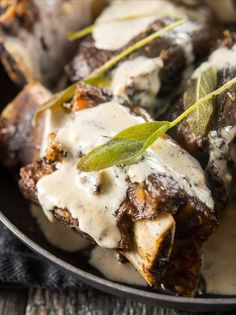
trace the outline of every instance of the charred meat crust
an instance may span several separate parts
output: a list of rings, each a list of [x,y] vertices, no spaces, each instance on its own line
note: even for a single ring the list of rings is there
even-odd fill
[[[12,35],[17,36],[19,28],[19,25],[31,32],[35,23],[39,19],[39,14],[38,9],[33,0],[16,0],[18,1],[3,0],[0,5],[0,26]]]
[[[50,93],[37,83],[32,83],[34,84],[27,85],[23,91],[9,104],[0,117],[0,161],[7,167],[12,170],[22,165],[26,165],[38,158],[44,126],[43,120],[42,118],[36,128],[32,128],[32,120],[36,110],[40,106],[42,99],[45,100],[45,97],[49,97]]]
[[[95,242],[88,234],[81,231],[79,227],[79,223],[77,219],[74,219],[68,209],[64,209],[56,208],[53,211],[53,216],[59,221],[63,223],[73,230],[81,235],[86,239],[95,244]]]
[[[229,126],[236,129],[236,86],[234,85],[215,98],[215,112],[208,126],[204,135],[197,135],[189,128],[186,118],[170,131],[170,135],[191,154],[197,158],[201,163],[203,168],[205,168],[209,181],[213,195],[219,209],[224,205],[230,193],[232,180],[225,184],[224,179],[220,177],[217,172],[219,161],[225,161],[225,170],[223,176],[228,173],[231,177],[233,170],[233,162],[230,153],[231,144],[235,143],[235,137],[231,138],[229,145],[222,137],[221,146],[228,145],[227,151],[222,153],[222,155],[218,157],[210,158],[212,152],[216,149],[211,143],[213,137],[213,133],[215,134],[215,138],[220,138],[223,131],[224,133],[224,128]],[[217,73],[217,86],[220,87],[236,75],[236,68],[229,68],[227,65],[225,68]],[[172,106],[167,118],[171,120],[174,119],[184,111],[183,96],[179,95],[173,102]]]
[[[177,244],[169,263],[166,251],[169,247],[170,237],[163,241],[161,251],[163,255],[159,256],[149,271],[152,274],[162,277],[166,266],[169,274],[174,274],[174,272],[168,264],[175,265],[175,259],[179,264],[174,269],[178,275],[184,273],[189,281],[191,280],[191,288],[185,282],[177,294],[184,295],[191,295],[196,287],[199,274],[200,258],[198,249],[211,233],[217,223],[213,211],[196,199],[188,196],[185,192],[178,188],[174,180],[168,180],[163,176],[149,175],[144,183],[138,183],[130,184],[127,193],[126,199],[117,211],[117,224],[121,234],[121,240],[118,246],[118,250],[122,253],[133,249],[133,225],[135,221],[143,219],[154,219],[159,214],[167,212],[172,214],[177,224],[176,238]],[[54,171],[54,166],[58,159],[63,159],[64,153],[62,149],[58,143],[53,142],[49,147],[50,155],[46,154],[46,158],[33,163],[21,169],[20,174],[21,178],[19,182],[20,188],[25,197],[33,202],[38,203],[36,184],[41,177]],[[81,233],[78,220],[72,218],[69,209],[63,209],[55,208],[52,213],[56,219],[64,223],[77,232]],[[86,94],[86,89],[91,89],[83,84],[78,86],[77,91],[78,95],[83,95],[83,99],[92,100],[92,93]],[[165,285],[171,289],[177,290],[172,284],[172,277],[165,279]],[[178,246],[179,243],[184,244],[188,244],[188,249],[184,250]],[[174,282],[180,286],[182,279],[176,277]],[[187,267],[183,273],[180,268],[181,264]],[[55,155],[50,151],[54,145]],[[185,257],[190,257],[188,262],[184,261]],[[82,234],[87,238],[91,239],[88,235]],[[51,141],[55,141],[54,136]]]
[[[18,69],[18,65],[17,65],[15,60],[5,48],[3,38],[2,40],[0,36],[0,61],[3,68],[5,69],[6,73],[11,81],[15,84],[21,88],[25,85],[26,85],[27,81],[25,77],[22,72]]]
[[[157,288],[160,284],[166,271],[166,269],[169,263],[170,258],[169,257],[169,250],[171,246],[172,240],[172,235],[170,231],[165,234],[164,233],[162,238],[163,240],[161,243],[160,249],[157,256],[154,259],[154,263],[149,271],[153,276],[153,279],[159,279],[160,282],[157,281],[157,282],[152,285]]]
[[[133,59],[139,56],[145,56],[151,58],[160,57],[163,59],[164,65],[160,72],[160,78],[162,83],[161,92],[165,94],[173,90],[173,89],[180,81],[180,75],[185,68],[186,64],[185,56],[182,48],[175,43],[174,38],[166,36],[165,37],[156,39],[132,54],[124,60],[129,59]],[[85,77],[94,70],[116,55],[125,48],[172,22],[170,19],[162,19],[151,24],[145,31],[141,33],[120,50],[115,51],[111,51],[99,49],[96,48],[92,35],[81,41],[78,51],[74,59],[66,68],[66,70],[72,82],[79,80]],[[203,26],[199,24],[197,30],[192,32],[190,35],[193,42],[193,47],[195,58],[199,59],[206,55],[210,50],[214,46],[218,32],[205,25]]]
[[[182,296],[192,296],[198,285],[200,275],[201,263],[201,256],[199,252],[199,245],[195,243],[190,242],[186,239],[184,240],[180,240],[176,239],[174,244],[168,265],[163,282],[164,287],[177,295]]]
[[[45,163],[44,159],[38,161],[28,165],[20,170],[20,175],[19,186],[21,191],[27,200],[30,200],[32,203],[39,204],[36,190],[36,185],[39,179],[46,175],[48,175],[52,173],[55,169],[53,164]]]
[[[108,91],[103,89],[99,89],[95,87],[91,86],[89,86],[82,82],[81,83],[77,85],[76,91],[73,98],[71,102],[69,103],[64,104],[64,107],[72,111],[72,112],[76,112],[83,109],[93,107],[102,103],[108,102],[112,100],[112,94]]]
[[[132,236],[129,234],[132,229],[132,223],[138,220],[146,218],[155,218],[158,214],[166,211],[174,215],[183,209],[190,209],[183,218],[188,219],[191,228],[186,230],[188,235],[193,226],[201,226],[203,232],[207,227],[202,226],[201,221],[205,223],[204,217],[209,218],[209,225],[215,225],[214,216],[210,209],[206,206],[200,203],[200,201],[190,197],[183,191],[179,188],[177,183],[172,179],[168,179],[163,175],[158,177],[154,174],[147,177],[144,183],[129,184],[126,199],[116,213],[117,217],[118,225],[121,231],[122,240],[119,246],[121,250],[126,250],[132,248]],[[48,173],[49,169],[53,172],[53,165],[66,154],[58,143],[55,142],[55,138],[51,134],[49,144],[49,148],[44,160],[40,160],[26,167],[21,169],[20,176],[21,174],[20,185],[21,189],[26,197],[33,196],[32,201],[37,201],[36,183],[44,174],[44,172]],[[98,92],[96,88],[91,88],[83,84],[79,84],[77,88],[77,95],[82,95],[83,99],[87,99],[92,100],[91,96],[94,91],[95,95]],[[101,97],[101,91],[95,98]],[[104,95],[102,93],[102,99],[104,102]],[[91,91],[88,93],[88,88]],[[98,105],[95,102],[94,106]]]

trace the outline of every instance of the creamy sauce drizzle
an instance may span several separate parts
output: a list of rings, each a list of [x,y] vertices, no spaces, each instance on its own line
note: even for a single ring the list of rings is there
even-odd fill
[[[186,17],[184,10],[179,7],[178,8],[167,1],[160,0],[156,1],[151,0],[143,1],[131,0],[133,1],[115,1],[106,9],[103,12],[96,21],[93,31],[93,35],[95,42],[95,47],[99,49],[114,50],[121,49],[127,44],[136,36],[142,32],[152,23],[158,19],[169,17],[182,18]],[[197,29],[198,25],[190,21],[165,35],[165,36],[172,39],[176,44],[180,46],[183,50],[187,64],[191,64],[194,60],[192,41],[190,33]],[[120,21],[115,21],[115,20],[123,17],[127,17],[127,13],[130,16],[145,15],[147,16],[137,19],[132,19]]]
[[[80,111],[72,115],[68,115],[69,119],[60,127],[57,133],[57,138],[67,152],[67,156],[63,163],[59,163],[55,172],[47,176],[42,177],[37,184],[38,196],[40,203],[48,216],[55,206],[69,209],[73,218],[78,219],[80,228],[84,232],[89,234],[103,248],[116,248],[120,239],[120,233],[116,224],[115,212],[125,199],[128,186],[127,175],[131,182],[141,182],[150,174],[154,173],[167,175],[167,185],[169,180],[174,180],[178,186],[185,190],[190,196],[195,196],[213,209],[213,203],[210,191],[206,186],[204,174],[198,162],[169,138],[160,138],[147,152],[144,158],[135,164],[123,167],[114,166],[99,172],[85,173],[76,170],[76,164],[79,152],[86,153],[96,146],[105,142],[110,137],[123,129],[138,123],[144,122],[143,118],[130,114],[130,110],[113,100],[93,108]],[[96,193],[99,187],[101,193]]]
[[[199,26],[196,24],[190,21],[188,21],[188,22],[176,28],[172,31],[166,34],[166,37],[171,38],[175,43],[181,47],[184,53],[186,64],[189,65],[193,62],[195,58],[194,55],[191,34],[192,33],[197,30]]]
[[[208,136],[210,151],[209,160],[208,165],[214,165],[214,170],[217,176],[223,181],[226,191],[227,191],[232,180],[232,176],[231,171],[227,171],[228,167],[227,164],[229,159],[234,157],[229,156],[231,152],[229,146],[236,147],[232,145],[232,141],[236,138],[236,126],[232,127],[233,126],[225,126],[222,130],[216,131],[214,130],[210,132]]]
[[[223,182],[226,190],[228,189],[228,185],[231,183],[232,177],[231,172],[227,172],[228,166],[227,168],[228,159],[230,158],[230,154],[233,154],[235,147],[232,143],[236,136],[236,126],[232,126],[228,125],[230,126],[226,126],[220,130],[213,130],[209,132],[208,136],[209,146],[210,148],[209,163],[208,163],[210,167],[214,167],[214,172]],[[225,47],[221,47],[212,52],[207,61],[203,63],[193,72],[192,77],[194,79],[198,77],[202,71],[204,71],[212,65],[218,69],[216,70],[222,70],[225,66],[236,67],[236,44],[231,48]],[[232,116],[234,114],[236,119],[236,112],[234,113],[232,112]],[[235,157],[231,156],[233,162]]]
[[[122,263],[117,260],[116,256],[116,252],[112,250],[106,250],[96,247],[92,251],[89,263],[103,274],[106,278],[110,280],[129,284],[133,285],[146,286],[147,284],[146,282],[135,268],[129,263]]]
[[[112,80],[110,88],[114,95],[121,96],[127,96],[131,98],[133,103],[137,106],[146,107],[144,108],[152,109],[155,105],[157,101],[156,98],[161,86],[161,83],[159,77],[159,70],[164,66],[162,59],[159,57],[153,59],[142,56],[134,59],[123,62],[118,68],[114,70],[112,76]]]
[[[216,67],[218,71],[219,70],[221,70],[227,65],[232,67],[236,66],[236,44],[231,48],[225,47],[221,47],[212,52],[207,61],[201,64],[194,72],[192,77],[195,78],[203,71],[207,69],[208,67],[212,65]]]
[[[236,217],[236,196],[231,201],[228,206],[223,213],[218,229],[215,234],[211,236],[209,240],[204,244],[203,249],[203,266],[202,273],[206,281],[207,287],[207,292],[211,293],[220,294],[236,294],[236,231],[235,227]]]
[[[42,208],[38,207],[34,205],[31,205],[31,211],[32,215],[36,218],[38,224],[41,230],[48,242],[57,247],[61,249],[66,251],[71,252],[82,250],[89,246],[90,242],[81,237],[78,233],[76,233],[64,225],[63,223],[55,221],[56,222],[50,222],[45,215]]]
[[[184,17],[185,15],[182,11],[170,3],[162,0],[157,1],[153,0],[139,1],[135,0],[129,1],[119,1],[113,1],[111,5],[103,11],[103,12],[96,21],[93,31],[93,36],[95,40],[95,45],[98,49],[115,50],[120,49],[136,36],[148,27],[152,23],[156,20],[166,17]],[[137,15],[147,15],[138,19],[132,19],[120,21],[113,21],[117,19],[129,16],[137,16]]]

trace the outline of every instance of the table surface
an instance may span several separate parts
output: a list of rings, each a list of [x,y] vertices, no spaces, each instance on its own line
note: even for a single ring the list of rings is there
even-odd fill
[[[82,315],[84,314],[89,315],[143,315],[147,314],[160,315],[171,315],[176,314],[174,311],[166,310],[153,306],[149,306],[136,302],[115,297],[93,289],[89,289],[82,292],[77,292],[73,290],[70,290],[66,292],[62,292],[50,290],[36,289],[23,290],[23,289],[14,290],[10,289],[6,290],[0,290],[0,315]]]
[[[179,313],[172,310],[165,310],[161,308],[115,297],[93,289],[88,289],[82,292],[78,292],[74,290],[69,290],[66,292],[55,291],[51,290],[35,289],[24,290],[24,289],[11,290],[1,289],[0,292],[0,315],[85,315],[149,315],[176,315]],[[236,312],[220,313],[220,315],[236,315]],[[204,314],[218,315],[218,313],[206,313]],[[182,315],[186,315],[185,311]]]

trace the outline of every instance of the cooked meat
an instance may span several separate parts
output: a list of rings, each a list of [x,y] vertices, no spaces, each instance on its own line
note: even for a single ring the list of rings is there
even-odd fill
[[[52,88],[61,87],[65,82],[63,66],[71,59],[77,45],[67,39],[68,32],[76,31],[81,28],[92,22],[92,18],[97,15],[104,3],[103,1],[87,1],[61,0],[53,1],[44,0],[43,6],[41,0],[21,0],[11,1],[5,0],[0,2],[0,69],[3,68],[5,72],[0,71],[0,84],[1,92],[0,96],[1,100],[0,105],[3,106],[8,103],[3,100],[5,91],[9,89],[9,80],[14,89],[21,90],[26,83],[30,83],[37,80],[46,86]],[[17,94],[12,92],[8,96],[8,102]]]
[[[32,127],[32,119],[37,108],[51,97],[51,93],[39,83],[33,83],[26,86],[23,90],[6,108],[2,113],[0,117],[0,160],[7,168],[13,169],[20,165],[25,165],[37,159],[38,159],[40,150],[44,126],[44,121],[42,118],[36,129]]]
[[[118,246],[119,251],[129,259],[143,275],[150,285],[157,287],[161,282],[167,267],[167,274],[176,272],[176,276],[164,278],[165,285],[180,295],[192,295],[198,284],[200,257],[199,250],[202,244],[212,232],[216,224],[216,220],[213,209],[211,209],[197,198],[189,196],[184,189],[181,189],[174,178],[154,173],[146,178],[143,182],[137,183],[128,182],[128,186],[126,198],[116,212],[117,224],[121,237]],[[33,202],[39,203],[38,197],[37,184],[45,174],[53,174],[57,169],[56,165],[58,161],[63,161],[67,153],[59,143],[55,142],[55,135],[53,135],[44,158],[21,169],[19,186],[26,198]],[[94,106],[99,105],[99,94],[102,102],[110,100],[109,96],[104,97],[104,92],[89,87],[84,84],[79,84],[74,99],[75,103],[80,104],[80,96],[87,101],[87,108],[92,106],[93,94],[95,101]],[[56,207],[51,211],[55,218],[63,222],[80,233],[79,220],[73,218],[70,209]],[[181,264],[185,265],[186,284],[182,281],[179,268]],[[73,106],[73,101],[71,105],[66,104],[66,108],[84,111],[84,106]],[[161,227],[158,223],[164,224],[160,233],[154,236],[151,231]],[[184,253],[179,243],[187,244]],[[175,240],[171,258],[170,257],[173,239]],[[188,253],[187,262],[182,259],[186,253]],[[82,234],[91,239],[90,235]],[[175,221],[177,225],[175,234]],[[172,281],[176,281],[174,287]],[[172,264],[176,266],[173,270]],[[174,260],[178,261],[177,266]]]
[[[21,190],[26,199],[30,200],[33,203],[38,204],[38,199],[36,191],[36,185],[39,179],[46,175],[51,174],[54,170],[54,166],[48,163],[47,163],[43,160],[39,161],[36,161],[22,169],[21,168],[20,174],[21,180],[20,178],[19,185]]]
[[[198,159],[199,159],[205,169],[208,176],[215,199],[220,208],[228,198],[232,187],[232,176],[234,163],[232,153],[232,148],[235,144],[236,134],[236,104],[235,97],[236,89],[235,85],[219,95],[214,101],[214,113],[206,129],[204,134],[195,134],[189,125],[187,119],[184,120],[171,131],[171,135],[187,150]],[[229,37],[223,41],[222,45],[228,45],[225,47],[221,47],[214,51],[209,58],[209,63],[216,65],[218,69],[217,76],[217,86],[220,87],[236,75],[236,59],[231,57],[235,54],[235,34],[229,35]],[[168,115],[168,119],[173,119],[183,112],[184,108],[183,97],[181,94],[173,103],[170,111]]]
[[[73,98],[71,102],[64,104],[64,106],[73,112],[79,111],[79,110],[88,108],[101,103],[110,101],[112,98],[112,94],[107,91],[100,89],[98,89],[92,86],[88,86],[82,82],[77,86],[77,88]]]
[[[216,29],[204,24],[196,22],[188,22],[187,24],[170,33],[149,43],[143,48],[136,51],[120,62],[115,68],[111,75],[111,79],[112,83],[106,87],[118,94],[123,93],[131,99],[134,104],[150,108],[154,101],[149,97],[155,98],[158,93],[164,94],[168,94],[179,85],[184,71],[189,64],[202,58],[207,55],[215,43],[219,33]],[[125,48],[169,24],[174,20],[166,18],[157,20],[150,25],[120,49],[116,50],[101,49],[96,47],[96,41],[92,35],[80,41],[77,53],[73,60],[66,68],[66,70],[72,82],[82,79],[87,76],[94,70],[116,55]],[[148,60],[142,60],[142,64],[147,63],[145,67],[140,66],[139,59],[147,56]],[[160,58],[156,64],[154,60],[160,56]],[[155,80],[161,81],[154,84],[151,83]],[[132,61],[133,63],[129,65],[126,61]],[[110,36],[108,31],[104,35]],[[124,79],[120,83],[120,77]],[[167,5],[164,1],[163,6]]]

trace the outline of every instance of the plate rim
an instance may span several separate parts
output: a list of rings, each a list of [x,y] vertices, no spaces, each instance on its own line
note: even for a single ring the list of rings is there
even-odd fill
[[[173,296],[164,294],[146,291],[138,288],[134,288],[124,284],[117,283],[90,273],[86,271],[74,266],[53,254],[36,243],[27,236],[19,229],[0,211],[0,221],[18,238],[27,246],[32,250],[56,265],[63,270],[71,273],[79,278],[82,282],[102,291],[108,293],[124,298],[130,298],[134,300],[148,304],[158,305],[165,308],[172,308],[183,311],[201,311],[205,312],[214,311],[236,310],[236,296],[219,297],[197,297],[193,298]]]

